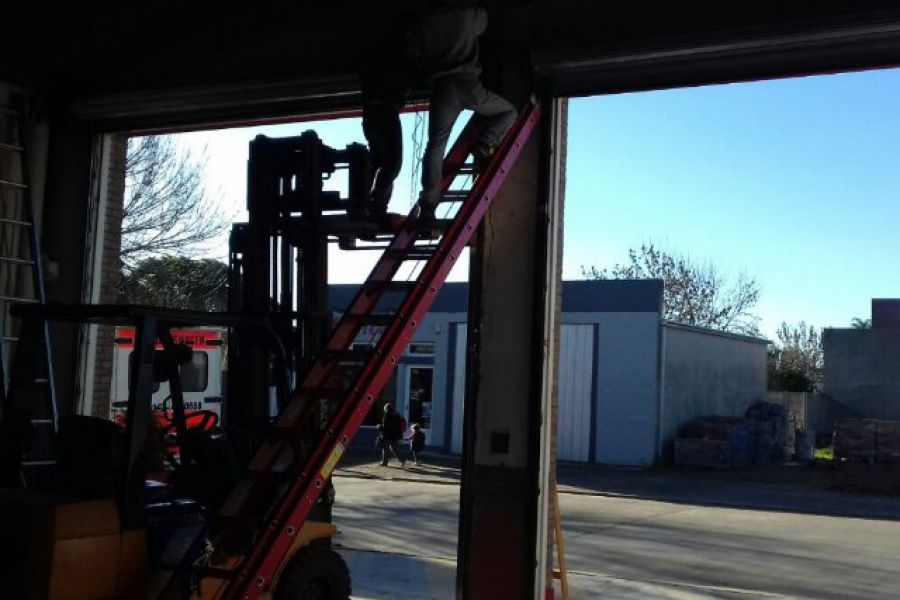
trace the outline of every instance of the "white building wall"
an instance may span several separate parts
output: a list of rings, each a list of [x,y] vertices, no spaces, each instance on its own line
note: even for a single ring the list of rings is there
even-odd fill
[[[664,354],[662,413],[660,436],[661,456],[665,459],[671,455],[672,444],[681,426],[693,419],[705,416],[743,416],[750,405],[766,398],[766,341],[737,335],[674,324],[663,324]]]
[[[595,463],[634,466],[650,466],[656,461],[659,408],[659,314],[655,312],[609,312],[590,315],[599,325],[598,351],[594,361],[597,372],[597,404],[595,426]]]
[[[557,422],[557,458],[561,460],[587,462],[590,458],[595,364],[594,355],[595,332],[596,328],[594,324],[562,324],[561,329],[559,367],[559,396]]]
[[[564,313],[562,326],[559,370],[560,382],[560,400],[557,418],[559,447],[558,454],[561,460],[590,461],[593,452],[595,462],[620,465],[650,465],[655,461],[658,432],[658,350],[659,324],[658,313],[627,312],[623,313]],[[450,385],[452,400],[451,431],[448,448],[452,453],[462,453],[465,391],[466,324],[462,321],[456,324],[453,364]]]
[[[453,323],[455,331],[455,344],[453,361],[452,388],[452,411],[451,440],[450,449],[452,453],[461,454],[463,447],[464,415],[465,389],[465,369],[467,354],[467,322]]]

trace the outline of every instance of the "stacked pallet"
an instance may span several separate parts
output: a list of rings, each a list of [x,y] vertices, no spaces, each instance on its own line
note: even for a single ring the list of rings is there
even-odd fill
[[[835,459],[844,459],[886,462],[900,462],[900,422],[865,419],[842,419],[835,424],[833,443]]]
[[[694,420],[682,427],[681,434],[674,444],[674,462],[676,466],[722,469],[740,468],[747,465],[752,457],[751,437],[745,419],[722,417],[707,417]]]
[[[765,463],[782,461],[786,458],[788,441],[787,431],[788,415],[783,405],[774,403],[760,402],[749,407],[745,414],[752,438],[753,458],[755,463]]]
[[[876,459],[880,462],[900,462],[900,422],[894,421],[876,421]]]
[[[835,460],[846,459],[874,460],[876,456],[876,429],[875,422],[871,420],[853,419],[842,419],[835,424],[833,442],[833,449]]]

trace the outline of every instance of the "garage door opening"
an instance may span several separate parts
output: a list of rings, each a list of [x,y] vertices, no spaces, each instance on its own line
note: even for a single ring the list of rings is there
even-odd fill
[[[314,266],[326,265],[326,271],[305,271],[304,248],[288,252],[287,235],[297,235],[284,226],[272,240],[272,270],[252,280],[246,239],[254,218],[250,211],[262,212],[256,181],[281,167],[287,155],[266,154],[270,146],[289,146],[299,162],[311,147],[322,162],[321,189],[322,217],[343,226],[340,202],[358,192],[357,158],[366,156],[359,118],[342,119],[148,136],[107,135],[104,140],[103,201],[98,208],[100,238],[95,244],[95,285],[99,301],[218,313],[241,310],[255,286],[271,287],[273,317],[305,310],[311,293],[323,293],[326,304],[316,308],[328,330],[338,325],[390,238],[376,226],[370,235],[342,235],[340,229],[328,230],[327,253]],[[416,503],[410,493],[402,503],[384,503],[384,498],[396,494],[395,477],[411,476],[436,483],[459,483],[459,458],[451,453],[451,436],[462,436],[461,423],[454,423],[454,406],[462,407],[464,388],[451,383],[464,377],[465,333],[467,312],[468,249],[463,250],[438,298],[400,357],[335,475],[334,520],[345,534],[334,538],[334,545],[348,563],[357,590],[365,591],[376,553],[403,550],[406,539],[399,533],[395,541],[369,532],[370,524],[388,522],[390,513],[400,510],[410,524],[429,515],[429,503]],[[234,370],[247,369],[251,357],[233,349],[243,341],[227,326],[176,329],[173,341],[191,346],[191,359],[180,367],[181,390],[187,415],[215,415],[204,427],[217,434],[239,435],[228,429],[228,418],[245,392]],[[83,376],[83,412],[126,424],[129,390],[134,382],[136,327],[93,325],[87,329]],[[426,114],[403,114],[404,160],[387,213],[406,216],[417,199]],[[348,388],[386,328],[375,324],[362,327],[349,346],[355,359],[341,360],[331,382]],[[442,526],[447,537],[436,540],[429,550],[445,583],[452,582],[456,548],[458,489],[444,498],[450,520]],[[387,467],[380,467],[381,452],[376,443],[388,403],[406,423]],[[172,390],[168,381],[155,383],[152,399],[157,420],[172,420]],[[269,383],[266,409],[270,417],[280,411],[281,395],[270,363],[261,377]],[[279,180],[281,197],[296,203],[306,184],[298,175]],[[401,281],[414,280],[424,265],[415,261],[402,265],[393,279]],[[413,426],[426,438],[417,465],[411,457]],[[437,218],[452,215],[459,202],[442,205]],[[290,373],[290,386],[298,386],[302,364]],[[299,323],[294,335],[307,342],[308,331]],[[462,115],[453,135],[458,135],[469,115]],[[317,277],[323,289],[309,291]],[[287,322],[298,323],[297,315],[287,314]],[[469,175],[455,185],[472,184]]]
[[[597,464],[588,468],[560,463],[562,499],[571,568],[611,579],[590,589],[600,597],[667,597],[683,586],[700,595],[725,598],[734,593],[819,597],[889,598],[898,575],[883,557],[897,554],[898,472],[892,455],[900,425],[897,399],[900,289],[891,265],[900,250],[894,224],[900,216],[893,166],[900,151],[895,98],[900,91],[900,70],[877,71],[575,99],[570,100],[564,266],[564,286],[558,421],[558,458]]]

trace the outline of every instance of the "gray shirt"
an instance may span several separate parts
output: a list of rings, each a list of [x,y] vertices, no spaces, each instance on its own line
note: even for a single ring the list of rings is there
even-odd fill
[[[478,36],[484,32],[487,26],[487,14],[483,8],[467,8],[438,12],[420,17],[412,24],[409,36],[410,53],[425,75],[432,78],[450,75],[468,75],[479,76],[480,68],[478,57]]]

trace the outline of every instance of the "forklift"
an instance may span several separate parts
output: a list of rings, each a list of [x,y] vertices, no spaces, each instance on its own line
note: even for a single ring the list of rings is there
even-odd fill
[[[0,419],[0,448],[5,488],[0,489],[0,533],[4,542],[0,581],[3,597],[86,600],[106,598],[348,600],[351,592],[350,573],[330,541],[339,531],[330,521],[335,492],[330,478],[455,263],[473,235],[540,118],[539,105],[528,104],[489,162],[476,174],[470,158],[479,125],[470,121],[445,159],[442,187],[446,218],[421,223],[414,212],[373,221],[364,217],[371,177],[367,148],[355,144],[339,150],[328,147],[312,132],[289,138],[258,137],[251,143],[248,170],[248,222],[233,226],[230,243],[228,312],[207,313],[127,305],[58,305],[41,301],[13,306],[10,313],[21,322],[20,337],[40,351],[50,322],[134,327],[125,425],[59,410],[52,395],[36,393],[33,383],[53,378],[35,371],[49,361],[31,359],[26,343],[18,350]],[[228,328],[227,386],[220,424],[212,428],[185,408],[180,367],[190,360],[191,347],[172,332],[206,326]],[[380,257],[348,308],[336,319],[327,304],[327,250],[333,242],[348,251],[377,251]],[[168,383],[171,427],[160,428],[152,409],[153,390],[160,382]],[[52,415],[52,437],[34,436],[31,425],[38,413]],[[379,331],[374,345],[360,351],[353,343],[362,329]],[[325,183],[342,169],[347,172],[347,193],[326,189]]]

